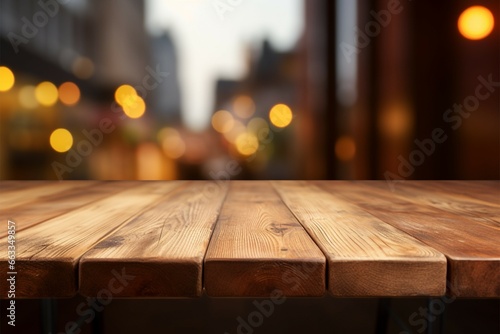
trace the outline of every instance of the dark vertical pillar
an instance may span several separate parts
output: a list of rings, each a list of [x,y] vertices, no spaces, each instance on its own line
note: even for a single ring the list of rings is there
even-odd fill
[[[380,102],[380,89],[377,81],[379,77],[379,59],[380,49],[379,44],[375,38],[366,49],[368,56],[368,80],[369,84],[368,91],[368,121],[367,119],[368,125],[368,158],[369,170],[368,174],[370,179],[379,179],[383,178],[383,173],[381,173],[379,166],[379,149],[380,143],[377,124],[377,118]],[[364,27],[366,23],[370,18],[368,14],[371,9],[377,9],[379,0],[369,0],[363,3],[360,3],[360,8],[359,27]]]
[[[456,168],[457,161],[456,156],[456,131],[451,130],[449,126],[443,120],[443,114],[456,103],[462,103],[454,96],[457,68],[456,39],[458,38],[456,21],[458,17],[457,6],[456,2],[443,2],[419,1],[413,3],[413,33],[414,47],[413,51],[414,75],[415,81],[413,95],[415,103],[416,116],[415,137],[419,139],[430,138],[433,128],[442,127],[448,137],[447,142],[437,145],[436,150],[431,156],[427,157],[424,163],[416,168],[414,175],[416,179],[453,179],[457,177]]]
[[[325,115],[325,158],[327,170],[327,179],[335,179],[337,175],[337,163],[335,157],[335,142],[338,136],[338,127],[336,123],[337,119],[336,84],[336,49],[338,45],[336,35],[336,1],[325,1],[325,14],[327,17],[326,22],[327,36],[327,55],[326,59],[327,61],[325,65],[328,73],[326,88],[326,99],[327,97]]]

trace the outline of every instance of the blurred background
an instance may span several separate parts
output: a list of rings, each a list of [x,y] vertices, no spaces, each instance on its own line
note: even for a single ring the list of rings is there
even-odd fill
[[[500,3],[496,0],[417,1],[405,0],[55,0],[30,1],[0,0],[0,179],[450,179],[498,179],[500,175]]]

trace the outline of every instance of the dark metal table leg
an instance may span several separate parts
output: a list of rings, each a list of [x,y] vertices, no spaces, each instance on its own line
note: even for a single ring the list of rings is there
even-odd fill
[[[387,333],[388,323],[389,325],[389,320],[390,312],[389,314],[390,304],[390,299],[388,298],[380,298],[378,302],[377,317],[376,324],[375,333],[380,334],[381,334]]]
[[[41,325],[42,323],[41,333],[46,334],[56,334],[56,301],[53,299],[41,299]]]
[[[100,311],[95,313],[95,317],[91,323],[92,331],[93,334],[99,334],[103,333],[103,314],[104,310]]]
[[[445,312],[445,308],[441,309],[437,309],[433,306],[433,302],[436,298],[429,298],[428,301],[428,311],[431,317],[432,321],[429,321],[428,324],[426,333],[429,334],[443,334],[444,332],[444,322],[443,320]]]

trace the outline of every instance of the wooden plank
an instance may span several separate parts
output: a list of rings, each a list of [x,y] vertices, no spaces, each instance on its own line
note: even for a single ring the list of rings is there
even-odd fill
[[[441,295],[445,293],[446,285],[446,259],[442,254],[368,213],[355,205],[306,182],[273,182],[273,184],[283,200],[327,256],[329,266],[328,279],[329,291],[336,296],[394,296]]]
[[[325,292],[325,258],[314,242],[283,203],[269,182],[251,182],[237,181],[232,183],[208,249],[205,261],[205,288],[208,295],[212,296],[269,297],[273,292],[291,296],[322,296]]]
[[[89,183],[89,187],[79,187],[66,190],[50,195],[40,197],[27,204],[16,206],[0,212],[0,221],[7,221],[7,219],[13,220],[16,224],[16,231],[20,231],[75,209],[82,206],[110,195],[119,191],[139,185],[137,182],[118,182],[108,181],[110,182]],[[0,238],[7,235],[7,225],[0,227]],[[25,191],[29,193],[30,189]]]
[[[179,186],[178,182],[144,182],[138,186],[77,209],[22,231],[16,234],[16,269],[18,273],[16,284],[16,298],[70,297],[76,294],[77,290],[76,272],[79,259],[85,252],[100,240],[125,223],[139,214],[157,201],[165,194]],[[4,251],[0,256],[0,267],[7,268],[7,255]],[[0,249],[7,249],[7,238],[2,238],[0,242]],[[0,281],[5,282],[7,275],[5,270],[0,272]]]
[[[34,187],[15,189],[11,191],[1,191],[2,195],[0,199],[0,209],[5,210],[18,206],[28,204],[37,200],[43,197],[55,194],[68,190],[75,189],[81,187],[89,187],[95,184],[95,181],[62,181],[58,182],[48,182],[40,184],[36,183]],[[29,188],[29,191],[25,190]]]
[[[23,181],[5,180],[1,180],[0,183],[0,191],[2,195],[6,193],[4,192],[25,188],[31,188],[39,185],[43,185],[48,183],[52,181]]]
[[[444,191],[454,193],[488,202],[500,206],[500,181],[425,181],[425,184]]]
[[[115,273],[124,271],[135,278],[114,295],[121,297],[189,297],[200,296],[202,292],[202,271],[203,259],[222,204],[228,187],[224,184],[217,185],[213,182],[193,182],[186,187],[170,193],[157,204],[130,221],[116,232],[96,245],[84,255],[80,262],[80,293],[89,296],[95,296],[112,281]]]
[[[477,222],[461,214],[454,214],[425,205],[418,205],[413,202],[399,198],[389,191],[372,186],[374,182],[340,182],[320,184],[332,192],[349,200],[356,203],[371,214],[418,239],[446,255],[448,262],[448,294],[463,297],[500,297],[500,249],[498,245],[500,238],[500,231],[494,223],[489,226]]]
[[[446,211],[455,214],[463,215],[473,220],[487,224],[492,222],[500,224],[500,206],[495,204],[459,194],[441,191],[424,181],[406,181],[397,184],[392,193],[402,199],[408,200],[419,205],[426,205]],[[384,182],[367,182],[368,185],[375,187],[384,191],[390,190]]]

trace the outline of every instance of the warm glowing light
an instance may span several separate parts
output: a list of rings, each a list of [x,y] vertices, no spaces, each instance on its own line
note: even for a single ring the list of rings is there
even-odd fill
[[[233,104],[234,112],[237,116],[243,119],[246,119],[251,117],[255,112],[255,103],[250,97],[242,95],[240,96],[239,96],[235,99]]]
[[[73,62],[72,67],[73,72],[78,78],[83,79],[88,79],[93,76],[95,68],[94,63],[89,58],[83,57],[79,57]]]
[[[347,136],[343,136],[338,139],[335,145],[335,152],[338,159],[342,161],[348,161],[352,160],[355,156],[356,152],[356,145],[354,141],[351,137]]]
[[[241,154],[247,156],[254,154],[258,150],[259,146],[259,142],[257,137],[254,134],[247,132],[240,134],[236,139],[235,143],[237,151]]]
[[[153,143],[146,142],[148,143],[142,143],[137,147],[136,156],[137,180],[158,180],[164,178],[164,159],[162,155],[161,150]]]
[[[133,96],[135,97],[130,97],[125,101],[124,102],[123,107],[122,105],[125,114],[129,117],[133,119],[139,118],[145,113],[146,109],[146,105],[144,101],[141,97],[137,96]]]
[[[80,90],[77,85],[71,82],[66,82],[62,84],[61,84],[59,88],[59,98],[62,103],[66,105],[71,106],[77,104],[80,98]]]
[[[490,34],[493,29],[494,25],[494,18],[490,10],[482,6],[473,6],[466,9],[460,16],[458,20],[458,28],[461,34],[466,38],[472,40],[477,40],[482,39],[486,37]]]
[[[137,92],[136,91],[132,86],[128,85],[123,85],[119,87],[118,87],[116,91],[115,92],[115,100],[121,107],[125,104],[127,100],[132,99],[136,96],[137,96]]]
[[[36,108],[39,105],[35,95],[35,87],[30,85],[22,87],[19,91],[19,95],[18,96],[20,105],[24,108],[27,109],[32,109]]]
[[[247,130],[252,133],[258,135],[265,130],[267,134],[267,132],[268,128],[269,130],[269,125],[267,121],[261,118],[252,118],[247,125]]]
[[[220,110],[215,113],[212,117],[212,125],[214,129],[218,132],[223,134],[229,132],[233,128],[234,124],[234,119],[230,112],[224,110]]]
[[[186,151],[186,145],[184,141],[177,130],[172,128],[162,128],[158,134],[158,139],[160,142],[164,152],[166,156],[172,159],[177,159],[184,155]]]
[[[39,84],[35,89],[35,96],[37,100],[41,105],[49,107],[54,105],[57,102],[58,98],[58,90],[56,86],[50,82],[45,81]]]
[[[407,105],[400,103],[395,103],[392,105],[387,107],[379,114],[378,123],[379,128],[382,134],[392,139],[399,139],[403,138],[411,133],[411,129],[413,126],[413,115],[410,109]]]
[[[54,130],[50,136],[50,144],[53,149],[57,152],[61,153],[66,152],[71,149],[71,148],[73,144],[73,138],[71,134],[68,130],[61,128]]]
[[[269,116],[271,123],[275,126],[279,128],[283,128],[288,126],[291,123],[293,116],[291,109],[286,105],[284,104],[276,104],[271,110],[269,114]]]
[[[234,144],[238,136],[246,131],[246,127],[245,126],[242,122],[235,120],[233,126],[229,132],[224,133],[224,136],[227,141]]]
[[[8,68],[4,66],[0,66],[0,92],[5,92],[10,90],[13,86],[15,82],[15,78],[13,72]]]

